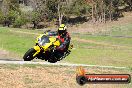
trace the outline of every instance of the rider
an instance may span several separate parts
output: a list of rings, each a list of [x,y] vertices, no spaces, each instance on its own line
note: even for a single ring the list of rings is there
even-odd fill
[[[57,50],[67,50],[69,46],[71,37],[70,36],[68,32],[67,33],[67,28],[65,24],[61,24],[59,28],[58,29],[57,34],[58,32],[58,38],[61,42],[61,44],[58,48],[57,46]]]
[[[47,31],[49,36],[56,36],[57,34],[57,38],[60,40],[61,44],[60,46],[56,48],[56,49],[60,51],[61,50],[67,51],[66,50],[68,49],[70,42],[71,37],[70,36],[68,32],[67,31],[67,26],[66,28],[65,24],[61,24],[59,27],[57,32],[55,31],[51,31],[49,30]]]

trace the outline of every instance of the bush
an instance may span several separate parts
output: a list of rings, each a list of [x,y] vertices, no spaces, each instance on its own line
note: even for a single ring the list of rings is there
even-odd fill
[[[28,21],[29,20],[21,16],[20,16],[17,18],[16,19],[13,24],[13,27],[19,28],[23,25],[25,25]]]
[[[37,12],[33,11],[30,16],[31,16],[31,21],[35,21],[39,22],[41,19],[41,14]]]
[[[0,24],[2,24],[4,20],[4,16],[1,10],[0,13]]]
[[[12,10],[10,10],[7,15],[4,16],[3,20],[3,24],[4,26],[8,26],[8,27],[15,22],[15,18],[16,20],[19,15],[19,12]]]

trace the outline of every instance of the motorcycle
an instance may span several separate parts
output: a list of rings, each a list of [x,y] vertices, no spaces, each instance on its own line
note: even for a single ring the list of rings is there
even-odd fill
[[[51,63],[54,63],[61,60],[70,54],[71,50],[73,47],[73,45],[69,44],[68,49],[62,52],[63,51],[60,51],[56,50],[56,47],[60,46],[61,42],[56,36],[51,36],[47,35],[50,33],[48,32],[44,32],[44,34],[39,35],[36,40],[35,42],[36,44],[35,46],[27,51],[23,57],[24,61],[30,61],[34,59],[34,58],[39,59],[41,59],[47,61]]]

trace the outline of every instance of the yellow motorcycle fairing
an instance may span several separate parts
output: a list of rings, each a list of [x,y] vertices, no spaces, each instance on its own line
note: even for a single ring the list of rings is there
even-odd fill
[[[38,46],[34,46],[34,48],[37,52],[32,56],[35,57],[40,51],[41,50],[39,46],[37,45]]]
[[[60,42],[59,39],[58,41],[56,37],[52,37],[48,39],[52,42],[52,44],[55,46],[60,46]]]
[[[40,49],[40,45],[39,47],[38,45],[34,46],[34,48],[36,51],[36,53],[32,56],[34,57],[38,54],[40,53],[41,49],[42,48],[43,48],[44,52],[49,50],[49,47],[52,45],[54,45],[54,47],[60,46],[60,41],[58,40],[57,39],[55,36],[51,36],[50,38],[49,36],[49,40],[50,42],[49,43],[45,43],[43,46],[42,45]],[[46,34],[40,34],[42,35],[38,36],[35,42],[38,43],[38,39],[45,35]]]
[[[44,50],[45,51],[49,50],[49,47],[52,45],[54,45],[54,47],[60,46],[60,42],[55,38],[57,37],[51,37],[49,38],[50,42],[51,43],[47,43],[43,46],[42,47]]]

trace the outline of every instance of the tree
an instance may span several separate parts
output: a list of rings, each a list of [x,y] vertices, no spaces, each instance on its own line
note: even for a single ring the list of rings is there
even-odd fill
[[[124,1],[128,6],[128,10],[129,8],[132,12],[132,0],[124,0]]]
[[[65,0],[58,0],[58,4],[57,8],[59,20],[59,25],[62,24],[63,16],[65,15],[68,8],[67,4],[69,3]]]
[[[88,13],[89,13],[89,12],[91,8],[91,7],[88,3],[87,5],[85,0],[75,0],[71,6],[70,14],[71,12],[71,14],[79,16],[84,15]]]
[[[2,24],[4,20],[4,15],[0,9],[0,24]]]
[[[9,24],[8,25],[8,26],[12,23],[14,22],[17,17],[21,12],[19,8],[19,4],[18,0],[3,0],[1,10],[5,17],[4,22]]]

